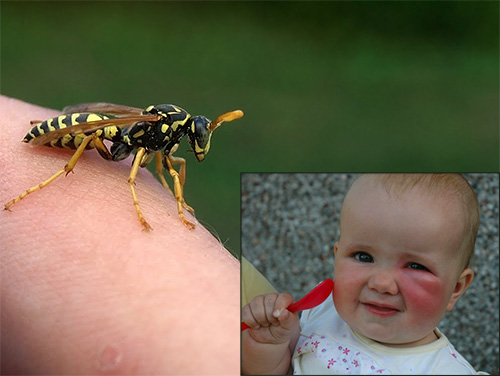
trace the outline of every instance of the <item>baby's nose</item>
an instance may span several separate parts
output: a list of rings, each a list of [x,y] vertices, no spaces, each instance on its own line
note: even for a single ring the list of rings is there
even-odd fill
[[[368,281],[368,287],[373,290],[381,294],[385,294],[386,293],[392,295],[396,295],[398,292],[398,287],[396,282],[393,276],[388,272],[378,272],[371,275]]]

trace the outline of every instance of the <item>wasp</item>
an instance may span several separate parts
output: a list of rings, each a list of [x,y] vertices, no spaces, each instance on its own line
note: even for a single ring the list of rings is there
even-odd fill
[[[156,158],[156,171],[163,186],[170,191],[169,187],[163,174],[163,169],[167,170],[172,177],[179,218],[191,230],[196,226],[185,218],[183,208],[194,214],[194,210],[184,201],[183,192],[186,174],[186,160],[173,155],[177,149],[181,140],[187,135],[190,146],[197,160],[202,163],[209,150],[212,134],[223,122],[229,122],[240,118],[244,115],[240,109],[222,114],[213,122],[201,115],[192,116],[185,110],[178,106],[171,104],[152,105],[144,109],[108,103],[84,103],[64,108],[61,115],[44,121],[36,120],[31,121],[32,128],[26,135],[22,141],[30,144],[72,149],[76,150],[66,165],[60,170],[43,182],[28,189],[20,195],[5,204],[5,210],[32,193],[46,186],[63,174],[70,174],[85,150],[95,148],[102,158],[112,161],[124,160],[136,149],[128,181],[134,206],[140,221],[145,230],[151,230],[150,226],[142,214],[134,187],[136,177],[139,167],[144,167]],[[103,140],[111,141],[109,150]],[[173,165],[181,165],[178,172]]]

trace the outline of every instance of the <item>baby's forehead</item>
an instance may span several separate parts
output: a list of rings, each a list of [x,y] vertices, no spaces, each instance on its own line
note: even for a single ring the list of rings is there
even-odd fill
[[[345,201],[341,212],[340,230],[341,236],[348,242],[372,244],[376,247],[389,246],[395,249],[428,249],[434,251],[441,250],[445,253],[454,252],[462,242],[466,227],[466,220],[459,200],[452,194],[444,192],[437,193],[418,187],[393,193],[380,184],[363,183],[353,187]]]
[[[384,195],[393,200],[399,200],[403,199],[410,200],[419,200],[423,199],[434,200],[434,199],[455,201],[456,205],[462,205],[461,198],[456,189],[448,184],[437,184],[426,177],[421,177],[417,174],[408,175],[406,174],[370,174],[363,175],[355,181],[348,192],[348,197],[350,193],[361,195]]]
[[[377,218],[376,212],[400,212],[402,219],[418,214],[432,216],[447,217],[461,228],[465,225],[467,213],[463,200],[452,190],[439,188],[425,183],[417,184],[398,181],[388,183],[377,176],[363,176],[354,182],[344,200],[341,213],[341,224],[347,213],[354,214],[358,212],[369,216],[374,215],[373,220]]]

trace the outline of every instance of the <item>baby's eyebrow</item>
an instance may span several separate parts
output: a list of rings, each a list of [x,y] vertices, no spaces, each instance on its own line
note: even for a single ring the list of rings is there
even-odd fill
[[[352,242],[354,243],[349,243],[344,247],[348,250],[357,250],[370,251],[374,251],[377,249],[376,248],[366,243],[356,242]]]
[[[429,254],[425,253],[420,252],[422,251],[404,250],[400,255],[407,258],[412,259],[413,261],[422,263],[426,264],[430,264],[435,262],[435,261]]]

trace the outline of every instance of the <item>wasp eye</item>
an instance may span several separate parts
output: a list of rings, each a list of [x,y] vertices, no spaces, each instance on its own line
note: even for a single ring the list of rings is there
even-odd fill
[[[211,123],[206,118],[199,116],[194,119],[193,123],[194,127],[194,131],[195,137],[199,145],[199,146],[204,147],[208,141],[210,133],[209,129],[208,131],[208,125]]]

